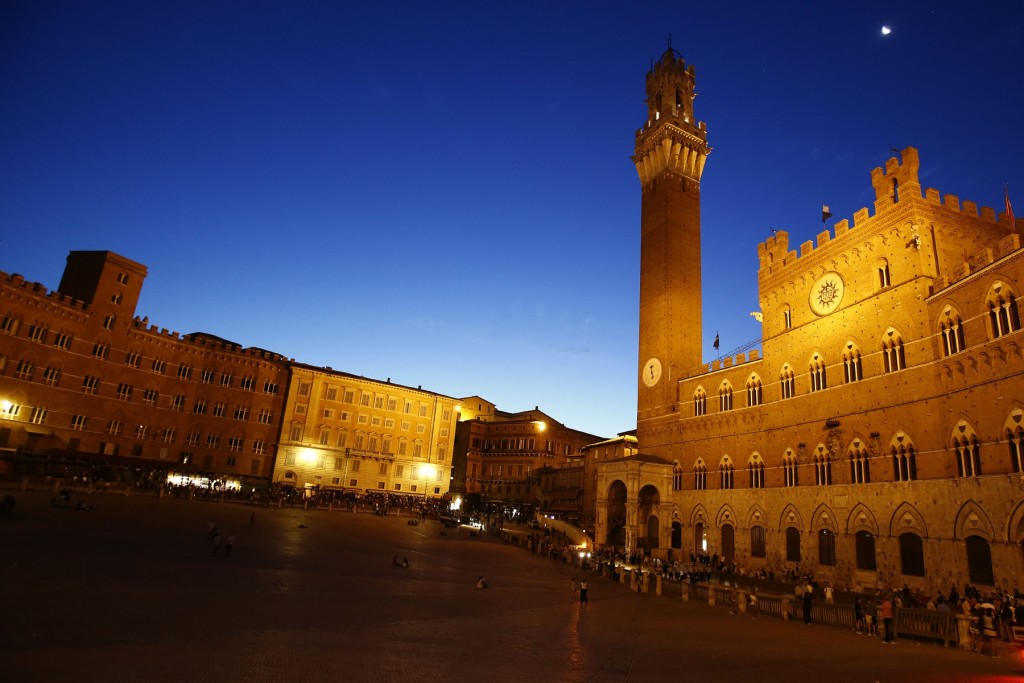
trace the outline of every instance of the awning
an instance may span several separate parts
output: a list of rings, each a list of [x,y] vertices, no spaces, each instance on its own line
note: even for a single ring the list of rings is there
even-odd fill
[[[51,430],[41,426],[30,424],[25,424],[24,429],[30,434],[40,436],[48,436],[52,434]]]

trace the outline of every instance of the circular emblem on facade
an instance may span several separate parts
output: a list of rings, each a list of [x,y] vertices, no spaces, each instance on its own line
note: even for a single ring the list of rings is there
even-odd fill
[[[645,364],[642,370],[642,382],[648,387],[652,387],[656,385],[660,379],[662,371],[662,367],[659,359],[655,357],[651,357]]]
[[[827,315],[837,310],[843,298],[845,287],[842,277],[836,272],[828,272],[817,279],[811,288],[809,301],[812,311],[819,315]]]

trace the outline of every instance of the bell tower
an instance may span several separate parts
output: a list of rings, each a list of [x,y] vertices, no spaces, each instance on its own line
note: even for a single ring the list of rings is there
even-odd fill
[[[706,143],[706,124],[695,122],[693,110],[695,75],[693,65],[687,66],[678,52],[670,47],[646,75],[647,121],[636,133],[633,159],[641,182],[641,257],[638,380],[638,423],[672,413],[676,399],[677,380],[696,373],[702,364],[701,252],[700,247],[700,179],[710,147]]]

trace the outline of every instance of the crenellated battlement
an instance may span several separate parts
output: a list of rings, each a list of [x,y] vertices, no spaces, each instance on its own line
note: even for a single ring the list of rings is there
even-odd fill
[[[88,311],[89,305],[82,301],[55,290],[48,290],[42,283],[27,281],[21,274],[9,274],[0,270],[0,280],[22,288],[33,294],[41,294],[46,298],[61,305],[83,311]]]
[[[785,231],[776,231],[774,235],[758,245],[758,255],[760,264],[759,277],[770,275],[823,247],[873,220],[881,212],[909,199],[922,199],[922,194],[918,178],[920,166],[918,151],[911,146],[902,151],[902,163],[895,156],[887,161],[884,169],[880,167],[874,169],[871,174],[876,196],[873,216],[867,207],[863,207],[854,213],[852,227],[848,219],[839,220],[833,226],[833,231],[825,230],[818,234],[816,242],[809,240],[801,243],[799,253],[789,250],[789,234]],[[923,201],[993,225],[1004,225],[1011,231],[1017,227],[1007,225],[1009,218],[1006,213],[997,214],[991,207],[978,207],[977,203],[961,199],[956,195],[950,194],[942,195],[935,188],[928,188],[923,192]]]

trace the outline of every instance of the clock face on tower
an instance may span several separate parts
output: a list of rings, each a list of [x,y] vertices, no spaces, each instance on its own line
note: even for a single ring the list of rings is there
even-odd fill
[[[843,297],[845,289],[843,278],[835,271],[826,273],[817,279],[811,288],[809,303],[813,312],[823,316],[831,313],[838,309]]]
[[[642,371],[642,382],[648,387],[652,387],[656,385],[660,379],[662,371],[662,367],[659,359],[655,357],[651,357],[645,364]]]

